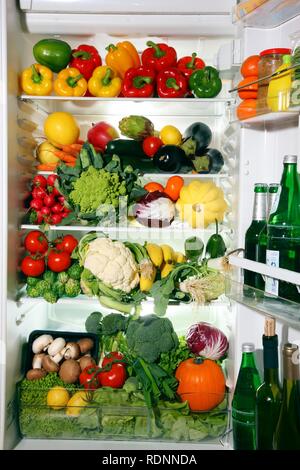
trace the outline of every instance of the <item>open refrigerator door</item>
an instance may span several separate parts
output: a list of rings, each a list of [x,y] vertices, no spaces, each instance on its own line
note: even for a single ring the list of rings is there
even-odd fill
[[[166,315],[179,336],[186,334],[190,326],[198,322],[207,322],[224,332],[229,341],[228,355],[223,364],[225,370],[228,401],[222,419],[206,412],[207,426],[193,418],[193,427],[185,424],[186,432],[176,430],[176,425],[170,435],[146,438],[144,434],[134,434],[131,423],[125,432],[106,434],[81,420],[81,427],[59,432],[59,419],[64,424],[65,412],[59,410],[52,429],[44,434],[38,424],[35,432],[28,426],[31,416],[30,408],[19,410],[17,404],[20,397],[16,392],[16,385],[24,376],[24,349],[33,330],[80,333],[85,331],[85,322],[90,313],[98,310],[109,315],[111,308],[100,305],[98,299],[81,295],[75,298],[63,297],[56,303],[48,303],[41,297],[28,297],[16,269],[24,255],[22,241],[27,233],[40,228],[38,224],[29,223],[24,205],[33,178],[36,173],[36,147],[44,141],[44,122],[53,112],[66,112],[73,115],[80,128],[80,137],[85,140],[91,123],[105,121],[116,129],[121,119],[130,115],[145,115],[158,130],[171,124],[182,132],[195,122],[204,122],[212,131],[211,147],[221,150],[225,164],[218,173],[199,174],[190,172],[181,174],[185,187],[194,181],[210,182],[221,188],[229,209],[219,227],[229,252],[244,245],[245,232],[251,221],[250,195],[258,179],[266,183],[279,182],[283,155],[287,153],[297,154],[299,150],[298,111],[264,114],[240,121],[235,116],[236,98],[227,92],[239,80],[238,71],[243,59],[267,47],[290,47],[299,26],[299,18],[294,11],[278,23],[267,23],[256,28],[254,21],[249,28],[244,16],[233,26],[230,19],[230,11],[235,2],[227,2],[221,13],[215,1],[209,12],[194,13],[192,3],[188,5],[186,23],[177,17],[177,3],[169,25],[161,15],[146,26],[148,11],[140,11],[142,31],[138,28],[137,16],[130,20],[129,13],[115,12],[110,24],[104,10],[98,19],[99,12],[88,13],[97,3],[75,2],[74,9],[79,8],[80,15],[66,13],[65,1],[52,11],[51,2],[20,2],[25,14],[18,11],[9,2],[1,1],[3,28],[3,85],[7,85],[7,120],[4,100],[3,117],[7,127],[8,142],[3,139],[3,173],[3,204],[8,203],[8,226],[4,228],[2,266],[9,286],[2,285],[2,299],[1,338],[5,345],[1,385],[1,401],[3,425],[2,447],[7,448],[27,449],[86,448],[102,449],[105,437],[105,447],[133,449],[168,449],[174,441],[177,448],[217,449],[232,448],[229,406],[240,362],[242,343],[252,341],[260,351],[264,314],[274,315],[278,321],[278,335],[282,342],[299,340],[299,320],[294,312],[298,308],[289,303],[280,309],[262,303],[254,305],[244,295],[240,268],[258,270],[264,268],[233,255],[229,258],[230,265],[238,267],[225,280],[225,294],[203,306],[178,301],[168,307]],[[222,90],[215,98],[137,98],[131,99],[119,97],[102,98],[90,97],[37,96],[22,94],[18,86],[18,74],[33,62],[32,49],[39,40],[54,37],[67,42],[72,49],[83,43],[91,44],[97,48],[102,58],[106,56],[105,45],[121,41],[114,28],[129,36],[140,54],[145,48],[146,42],[165,43],[175,48],[179,57],[190,55],[193,50],[209,64],[215,65],[221,72]],[[169,227],[149,227],[131,220],[110,228],[100,223],[94,226],[77,224],[49,224],[47,234],[48,240],[53,241],[59,236],[71,234],[80,240],[92,230],[99,235],[103,232],[113,240],[134,243],[169,244],[178,252],[183,252],[185,239],[197,235],[205,244],[215,231],[213,223],[206,228],[191,228],[188,223],[175,219]],[[154,181],[164,186],[172,174],[145,169],[141,181],[141,186]],[[153,313],[154,305],[151,297],[142,302],[142,315]],[[300,274],[288,273],[288,281],[297,284]],[[287,273],[271,270],[271,274],[279,279]],[[20,411],[25,416],[20,438]],[[45,406],[40,409],[42,420],[49,411]],[[140,417],[146,428],[144,408]],[[128,440],[129,427],[134,443]],[[106,29],[115,21],[113,30]],[[256,13],[261,20],[260,6]],[[4,40],[7,27],[7,48]]]

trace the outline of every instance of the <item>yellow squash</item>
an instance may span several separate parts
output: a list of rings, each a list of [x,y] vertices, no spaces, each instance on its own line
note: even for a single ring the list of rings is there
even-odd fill
[[[176,204],[180,219],[183,221],[187,221],[193,228],[205,228],[216,221],[222,222],[226,211],[228,208],[222,189],[217,186],[211,181],[201,182],[196,180],[181,189],[180,196]]]

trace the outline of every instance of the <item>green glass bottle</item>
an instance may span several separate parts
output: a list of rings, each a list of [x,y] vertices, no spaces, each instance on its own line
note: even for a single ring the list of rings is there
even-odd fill
[[[298,346],[290,343],[286,343],[283,348],[283,398],[278,421],[274,437],[274,441],[273,445],[275,450],[300,450],[300,415],[299,411],[300,407],[300,399],[299,382],[300,378],[299,371],[299,350]]]
[[[267,224],[267,184],[255,184],[254,193],[254,201],[252,222],[246,232],[245,239],[245,258],[255,261],[258,261],[259,236],[261,232]],[[259,284],[261,278],[260,274],[246,270],[244,272],[244,284],[257,288],[259,288]]]
[[[233,438],[234,450],[256,450],[255,406],[256,402],[256,391],[261,383],[259,373],[256,366],[254,354],[254,345],[251,343],[244,343],[242,346],[242,360],[239,372],[232,402],[232,416]]]
[[[300,188],[297,170],[297,156],[293,155],[288,155],[284,157],[284,168],[276,203],[273,206],[269,219],[267,229],[267,241],[266,264],[270,266],[285,268],[293,271],[300,272]],[[266,295],[278,296],[298,302],[300,302],[300,294],[297,289],[298,286],[285,282],[266,277],[265,290]]]
[[[273,450],[273,439],[279,416],[280,408],[282,400],[282,395],[279,383],[278,366],[278,337],[275,332],[275,319],[271,318],[266,318],[265,323],[265,329],[263,337],[263,350],[264,372],[264,381],[258,389],[256,393],[256,428],[257,450]]]
[[[258,244],[258,261],[262,263],[266,263],[267,236],[267,223],[264,227],[259,235]],[[275,202],[280,185],[277,183],[273,183],[269,185],[268,190],[267,207],[268,205],[267,213],[268,217],[266,218],[268,219],[273,206]],[[265,287],[265,282],[262,276],[260,275],[257,280],[257,288],[264,291]]]

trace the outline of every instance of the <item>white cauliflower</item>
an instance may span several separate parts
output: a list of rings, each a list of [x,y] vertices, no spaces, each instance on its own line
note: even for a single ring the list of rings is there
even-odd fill
[[[121,242],[112,240],[108,238],[98,238],[89,243],[89,246],[84,263],[84,267],[90,270],[92,274],[108,286],[128,293],[139,284],[139,280],[138,267],[130,250]]]

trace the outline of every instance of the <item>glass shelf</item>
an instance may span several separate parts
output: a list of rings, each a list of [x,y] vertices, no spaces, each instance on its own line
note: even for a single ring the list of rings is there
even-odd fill
[[[226,297],[248,307],[266,316],[266,314],[293,325],[299,328],[300,326],[300,304],[295,302],[278,297],[266,297],[263,291],[254,288],[232,280],[226,277],[225,289]]]
[[[245,26],[259,28],[272,28],[278,26],[300,14],[300,2],[293,0],[248,0],[240,3],[233,9],[233,23],[237,24],[241,24]]]

